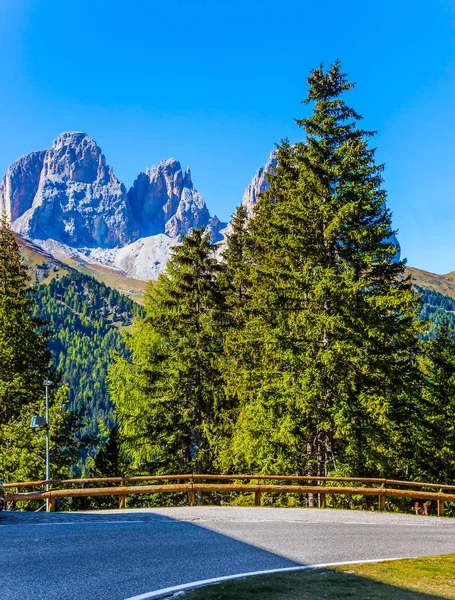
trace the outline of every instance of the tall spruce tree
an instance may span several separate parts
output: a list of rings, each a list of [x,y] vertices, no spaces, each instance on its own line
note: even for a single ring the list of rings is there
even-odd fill
[[[9,228],[5,216],[0,221],[0,423],[4,424],[19,416],[24,407],[34,402],[43,395],[43,379],[55,379],[51,364],[51,356],[47,346],[47,333],[43,330],[44,322],[32,316],[33,300],[30,296],[29,281],[26,267],[22,264],[20,252],[14,235]]]
[[[226,301],[231,311],[233,318],[236,318],[237,313],[237,309],[242,308],[247,299],[249,289],[248,268],[246,253],[250,238],[247,227],[248,216],[246,208],[241,205],[236,210],[232,219],[232,229],[227,238],[227,243],[226,248],[223,254],[224,267],[220,278],[220,284],[225,286],[225,293]]]
[[[422,390],[422,401],[419,414],[419,429],[420,435],[415,449],[415,453],[419,460],[419,476],[445,484],[453,484],[455,480],[455,334],[446,319],[438,328],[435,338],[423,344],[423,364],[424,378]]]
[[[223,390],[220,368],[220,355],[222,351],[222,323],[225,318],[224,301],[216,283],[219,266],[213,255],[214,249],[206,232],[201,229],[194,231],[175,248],[165,271],[156,284],[150,283],[146,293],[146,317],[137,324],[127,343],[132,356],[130,361],[118,357],[110,372],[110,392],[116,407],[115,412],[123,449],[133,460],[133,467],[159,473],[211,471]]]
[[[292,145],[286,140],[278,147],[278,164],[274,174],[269,176],[270,189],[261,196],[249,225],[251,241],[246,250],[249,283],[248,300],[243,307],[245,328],[229,332],[226,345],[230,363],[228,388],[235,389],[239,400],[239,412],[232,443],[223,456],[222,465],[245,465],[253,470],[298,472],[324,475],[335,470],[363,474],[392,473],[396,467],[396,454],[402,452],[412,407],[414,382],[418,379],[416,367],[417,335],[417,304],[402,261],[397,260],[397,249],[391,241],[391,215],[385,204],[386,192],[381,188],[383,167],[374,163],[374,151],[367,143],[373,134],[358,127],[361,116],[345,104],[342,96],[352,88],[337,62],[325,72],[322,65],[310,73],[307,103],[315,104],[311,115],[296,122],[306,133],[305,141]]]
[[[68,388],[64,387],[55,392],[59,378],[52,365],[51,356],[47,346],[48,335],[44,322],[32,316],[34,308],[33,294],[29,284],[29,275],[21,260],[20,250],[15,237],[9,228],[5,216],[0,221],[0,474],[5,481],[16,481],[43,478],[45,473],[45,446],[43,432],[30,429],[31,415],[44,414],[44,379],[51,379],[56,383],[51,391],[51,443],[52,473],[54,477],[67,476],[79,457],[79,452],[86,442],[78,434],[83,424],[83,416],[66,410],[65,406],[68,401]]]

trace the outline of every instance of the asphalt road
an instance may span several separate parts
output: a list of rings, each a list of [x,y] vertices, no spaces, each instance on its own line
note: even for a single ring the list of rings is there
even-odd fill
[[[123,600],[158,589],[198,580],[244,572],[319,563],[401,557],[410,557],[455,552],[455,520],[430,517],[330,510],[206,507],[145,510],[101,511],[94,513],[56,513],[52,514],[0,513],[0,598],[7,600]]]

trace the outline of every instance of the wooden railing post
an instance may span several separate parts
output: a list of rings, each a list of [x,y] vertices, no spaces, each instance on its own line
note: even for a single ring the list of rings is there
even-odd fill
[[[119,496],[119,509],[126,509],[126,494],[122,494],[120,495]],[[121,481],[121,485],[124,486],[125,486],[127,482],[126,481],[124,476],[123,476]]]
[[[48,512],[55,512],[56,508],[56,498],[51,496],[50,498],[49,496],[48,508]]]
[[[191,475],[189,484],[190,488],[188,491],[188,504],[191,508],[195,505],[195,493],[193,488],[194,484],[194,479],[193,475]]]
[[[444,499],[440,498],[438,498],[437,501],[437,516],[440,517],[444,516]]]
[[[320,493],[319,496],[319,502],[320,508],[326,508],[326,494],[324,493]]]
[[[254,504],[256,507],[260,507],[261,505],[261,491],[255,491],[254,494]]]

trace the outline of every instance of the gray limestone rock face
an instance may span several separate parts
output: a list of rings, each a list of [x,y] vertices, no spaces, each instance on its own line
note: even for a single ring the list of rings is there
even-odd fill
[[[180,164],[176,159],[170,158],[139,174],[128,194],[129,199],[133,214],[141,230],[141,236],[149,236],[164,233],[167,221],[174,215],[179,204],[183,189],[183,176]]]
[[[162,162],[138,176],[129,192],[114,174],[100,148],[92,138],[81,132],[65,132],[57,137],[49,150],[27,154],[10,166],[0,186],[0,211],[6,213],[15,231],[25,237],[44,244],[45,240],[53,240],[69,248],[95,248],[106,249],[125,246],[140,238],[163,234],[177,241],[193,229],[206,225],[214,242],[221,239],[220,231],[227,225],[210,215],[204,199],[194,186],[189,169],[184,173],[179,162],[172,158]]]
[[[189,168],[183,173],[180,163],[176,159],[172,158],[161,162],[144,173],[139,174],[128,195],[133,214],[140,227],[141,235],[145,237],[164,233],[173,239],[189,233],[191,229],[207,226],[215,237],[219,236],[219,231],[225,224],[219,224],[219,220],[215,217],[211,218],[204,199],[194,186]]]
[[[93,139],[81,132],[67,132],[58,136],[49,150],[45,152],[38,186],[31,206],[13,222],[12,227],[15,231],[25,237],[37,240],[50,238],[72,247],[112,247],[119,246],[137,239],[139,232],[132,216],[125,188],[106,164],[106,159]]]
[[[245,190],[241,204],[242,206],[246,208],[248,220],[253,217],[253,210],[258,200],[258,196],[259,194],[268,190],[269,186],[267,179],[267,174],[273,173],[277,163],[276,153],[274,150],[270,155],[268,161],[264,166],[258,169],[251,182]],[[218,249],[218,254],[221,255],[225,248],[227,243],[227,238],[232,232],[232,225],[230,221],[226,226],[219,231],[219,238],[222,239]]]
[[[8,169],[0,185],[0,214],[6,214],[9,221],[13,221],[18,218],[31,207],[38,188],[46,151],[32,152],[23,156],[13,163]]]
[[[276,153],[274,150],[270,155],[266,164],[257,171],[251,183],[246,187],[242,201],[242,205],[246,208],[249,219],[253,216],[253,209],[257,202],[259,194],[268,190],[269,186],[267,179],[267,174],[273,173],[277,165],[277,160]]]

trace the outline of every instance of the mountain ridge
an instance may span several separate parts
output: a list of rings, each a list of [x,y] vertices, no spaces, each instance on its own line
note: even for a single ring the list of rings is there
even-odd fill
[[[59,243],[75,248],[91,247],[108,248],[122,247],[140,238],[163,233],[174,239],[187,234],[191,228],[205,224],[212,233],[213,241],[220,239],[219,232],[226,224],[211,216],[204,199],[194,186],[189,168],[184,173],[179,162],[174,158],[163,161],[138,175],[129,190],[115,175],[100,148],[93,139],[83,132],[63,132],[53,142],[51,148],[24,154],[9,167],[0,185],[0,211],[6,213],[15,231],[28,239],[39,240],[52,239]]]
[[[212,216],[201,193],[195,187],[190,169],[183,170],[179,161],[174,158],[167,159],[139,173],[129,190],[116,176],[96,142],[84,132],[62,132],[53,142],[51,148],[23,155],[9,167],[0,185],[0,213],[4,212],[11,219],[11,228],[22,237],[29,240],[60,260],[82,263],[98,268],[112,269],[134,280],[156,280],[165,267],[173,247],[194,228],[206,226],[212,242],[217,244],[217,257],[221,256],[227,237],[231,232],[231,223],[221,222],[216,215]],[[248,218],[252,217],[259,194],[268,189],[267,175],[273,172],[277,164],[276,151],[272,151],[265,165],[257,170],[240,203],[246,208]],[[390,240],[399,247],[397,238],[392,234]]]

